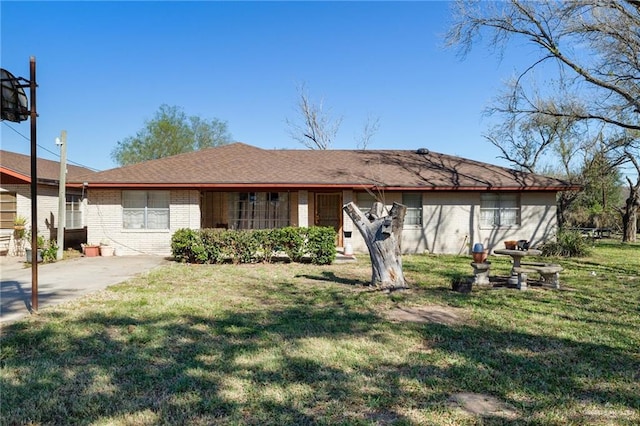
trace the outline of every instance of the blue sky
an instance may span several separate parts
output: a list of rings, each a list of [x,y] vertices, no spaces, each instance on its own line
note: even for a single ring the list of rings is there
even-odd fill
[[[1,66],[17,76],[29,77],[29,58],[34,55],[37,63],[38,155],[57,160],[55,140],[63,129],[68,132],[68,160],[102,171],[117,166],[110,157],[117,142],[136,134],[163,104],[181,106],[187,114],[227,121],[234,140],[264,148],[305,148],[290,137],[286,119],[296,120],[297,85],[304,83],[312,100],[323,100],[333,116],[344,118],[333,148],[354,149],[368,115],[379,118],[380,127],[368,149],[413,149],[424,147],[434,151],[507,166],[506,162],[496,158],[499,152],[481,136],[488,131],[490,121],[482,114],[508,78],[526,62],[532,47],[515,48],[501,60],[479,47],[461,61],[455,51],[443,49],[443,36],[450,22],[449,2],[27,2],[1,1]],[[2,149],[30,154],[28,123],[1,123]]]

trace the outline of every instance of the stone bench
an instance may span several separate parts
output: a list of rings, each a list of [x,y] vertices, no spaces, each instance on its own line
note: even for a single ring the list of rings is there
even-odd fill
[[[560,265],[555,264],[532,262],[522,262],[520,266],[512,268],[512,272],[518,276],[518,288],[522,290],[527,289],[527,275],[531,273],[537,273],[540,275],[541,281],[552,286],[558,290],[560,287],[559,273],[564,269]]]

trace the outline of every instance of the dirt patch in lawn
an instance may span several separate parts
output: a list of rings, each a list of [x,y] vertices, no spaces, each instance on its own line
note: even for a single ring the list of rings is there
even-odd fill
[[[383,314],[392,321],[405,322],[434,323],[448,325],[452,325],[461,324],[465,319],[464,311],[461,309],[438,305],[425,305],[427,306],[409,307],[399,307],[388,311]]]
[[[500,400],[492,396],[483,394],[467,392],[463,392],[452,395],[449,401],[451,406],[473,416],[488,417],[495,417],[512,420],[516,419],[518,415],[514,408]]]

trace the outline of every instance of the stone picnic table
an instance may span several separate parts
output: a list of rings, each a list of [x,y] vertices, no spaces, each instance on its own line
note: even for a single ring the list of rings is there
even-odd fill
[[[518,285],[518,275],[517,271],[521,266],[521,262],[524,257],[531,256],[540,256],[542,253],[542,251],[535,249],[522,250],[510,249],[497,249],[492,251],[494,254],[511,256],[513,260],[513,263],[511,271],[511,275],[508,280],[509,284]]]

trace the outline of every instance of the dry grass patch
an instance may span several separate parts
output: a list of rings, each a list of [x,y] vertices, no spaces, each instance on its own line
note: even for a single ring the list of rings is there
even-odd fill
[[[447,325],[455,325],[462,324],[466,316],[462,309],[438,305],[427,305],[429,306],[407,307],[398,307],[390,310],[384,313],[385,317],[392,321],[403,322],[403,321],[421,323],[431,323]]]
[[[515,409],[504,402],[493,396],[469,392],[460,392],[451,396],[450,401],[454,409],[457,409],[476,418],[491,417],[501,418],[507,420],[514,420],[518,418],[518,414]]]

